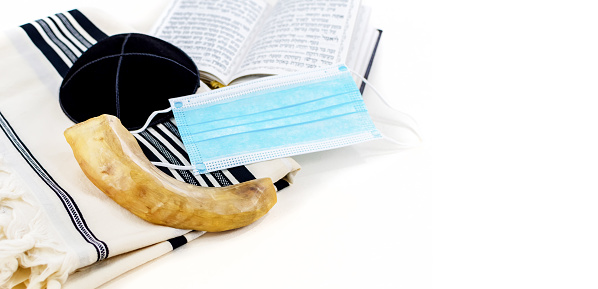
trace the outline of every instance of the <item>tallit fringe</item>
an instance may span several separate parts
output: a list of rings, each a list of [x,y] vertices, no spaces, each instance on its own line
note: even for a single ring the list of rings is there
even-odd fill
[[[66,245],[59,242],[59,238],[51,225],[45,212],[41,209],[24,184],[24,180],[6,165],[4,160],[0,155],[0,288],[56,289],[61,288],[67,277],[69,272],[73,271],[77,260],[73,253],[69,254]]]

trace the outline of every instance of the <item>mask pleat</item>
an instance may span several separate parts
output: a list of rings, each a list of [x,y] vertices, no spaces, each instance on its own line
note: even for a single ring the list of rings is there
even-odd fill
[[[220,128],[216,129],[212,129],[201,133],[194,133],[192,140],[194,142],[199,142],[210,139],[223,137],[236,134],[255,132],[266,129],[281,129],[295,125],[300,125],[304,123],[326,120],[330,118],[363,111],[363,108],[358,106],[359,103],[355,102],[347,103],[324,108],[317,110],[298,113],[298,114],[282,116],[277,118],[260,121],[257,121]]]
[[[222,147],[221,138],[214,138],[192,143],[194,147],[212,148],[202,150],[202,157],[207,159],[242,154],[246,152],[257,151],[282,147],[292,144],[297,145],[336,138],[340,135],[334,131],[343,131],[342,136],[347,136],[362,133],[366,128],[362,126],[356,126],[353,124],[363,122],[363,114],[355,112],[309,122],[305,122],[298,124],[259,130],[244,133],[240,133],[226,136],[226,147]],[[261,140],[258,142],[254,141],[256,138]],[[324,122],[326,127],[321,127]]]
[[[187,112],[185,125],[195,125],[212,121],[256,114],[265,113],[275,110],[302,104],[322,99],[344,94],[351,91],[351,87],[347,87],[346,84],[320,80],[317,82],[313,81],[300,86],[269,89],[264,91],[251,94],[251,97],[245,96],[240,96],[234,99],[227,100],[214,104],[210,103],[197,105]]]
[[[299,104],[278,108],[268,111],[246,115],[227,118],[223,118],[210,121],[204,123],[200,123],[188,126],[188,133],[198,134],[211,130],[243,125],[271,120],[276,120],[282,118],[286,118],[305,114],[306,112],[319,111],[327,109],[332,109],[338,106],[359,102],[348,94],[338,94],[331,96],[322,98]],[[197,111],[200,113],[203,111]]]

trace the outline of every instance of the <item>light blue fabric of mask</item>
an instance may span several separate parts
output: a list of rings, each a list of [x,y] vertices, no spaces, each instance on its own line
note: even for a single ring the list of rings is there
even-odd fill
[[[383,137],[375,127],[368,113],[359,90],[345,65],[329,67],[297,73],[268,77],[253,81],[227,87],[201,94],[169,99],[180,134],[196,174],[272,159],[337,148]]]

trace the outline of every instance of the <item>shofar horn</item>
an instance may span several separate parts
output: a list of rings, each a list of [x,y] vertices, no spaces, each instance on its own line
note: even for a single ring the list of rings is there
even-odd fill
[[[233,229],[249,225],[267,213],[276,202],[276,190],[270,178],[257,179],[226,187],[214,188],[199,187],[179,181],[165,174],[154,166],[143,153],[134,136],[126,130],[118,118],[108,115],[101,115],[68,128],[64,134],[82,170],[92,183],[117,203],[139,217],[151,223],[178,228],[213,232]]]

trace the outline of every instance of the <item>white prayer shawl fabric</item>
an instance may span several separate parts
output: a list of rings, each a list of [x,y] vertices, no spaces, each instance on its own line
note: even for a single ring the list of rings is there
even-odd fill
[[[133,215],[115,203],[93,185],[83,174],[63,136],[63,131],[74,124],[63,112],[58,101],[59,86],[66,71],[83,52],[97,41],[110,35],[135,31],[102,12],[82,9],[59,13],[0,34],[0,284],[0,288],[94,288],[133,268],[168,252],[200,236],[203,232],[182,230],[150,224]],[[271,177],[278,189],[288,186],[300,167],[292,158],[286,158],[195,176],[186,171],[161,168],[165,172],[180,180],[200,186],[224,186],[262,177]],[[153,126],[136,137],[150,160],[189,165],[174,123],[170,120]]]

